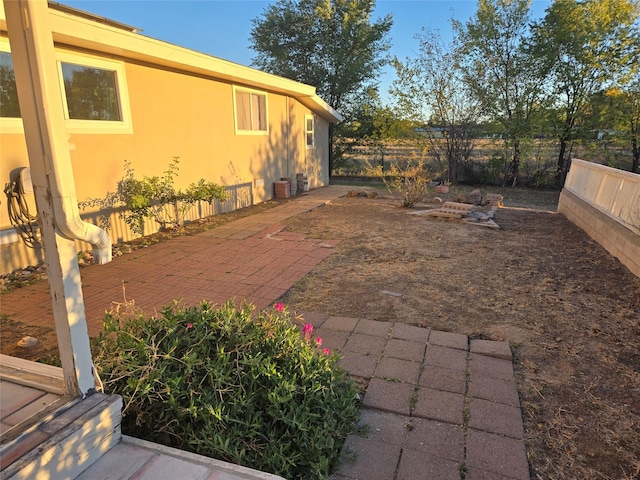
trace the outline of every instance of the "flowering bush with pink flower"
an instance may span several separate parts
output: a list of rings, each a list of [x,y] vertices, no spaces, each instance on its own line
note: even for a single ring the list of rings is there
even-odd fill
[[[256,312],[248,304],[239,309],[230,302],[221,307],[205,303],[191,309],[172,305],[154,317],[137,316],[124,318],[106,315],[104,332],[94,342],[95,363],[107,393],[121,394],[124,400],[122,431],[127,434],[272,473],[288,479],[319,479],[328,477],[337,460],[344,440],[354,427],[358,415],[357,388],[337,365],[338,356],[322,346],[322,338],[312,338],[313,325],[305,324],[301,331],[293,324],[285,306],[279,303],[264,311]]]

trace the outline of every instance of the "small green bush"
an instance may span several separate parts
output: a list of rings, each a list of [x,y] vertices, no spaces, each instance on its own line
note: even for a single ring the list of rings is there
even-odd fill
[[[110,214],[113,209],[124,207],[125,209],[120,215],[129,226],[132,232],[142,235],[144,231],[144,225],[145,219],[152,219],[160,225],[160,230],[181,227],[184,223],[186,214],[198,202],[211,202],[216,199],[224,202],[230,196],[224,187],[204,179],[191,183],[186,190],[176,189],[175,184],[179,169],[179,157],[174,157],[167,170],[162,176],[145,176],[141,179],[137,179],[133,168],[130,162],[125,161],[123,178],[119,181],[115,192],[108,192],[104,198],[91,198],[79,203],[79,208],[98,207],[103,211],[100,217],[101,226],[106,229],[110,229]]]
[[[197,307],[186,308],[175,305],[164,308],[159,316],[148,318],[142,315],[124,317],[119,314],[106,314],[104,331],[94,342],[95,363],[106,393],[117,393],[124,398],[122,429],[127,434],[294,479],[325,479],[337,462],[344,439],[352,431],[358,416],[357,387],[336,364],[338,356],[321,347],[321,340],[310,338],[311,325],[306,325],[302,336],[281,303],[272,309],[257,312],[248,304],[237,310],[230,301],[219,309],[205,301]]]
[[[418,160],[414,159],[410,161],[399,161],[391,164],[388,172],[383,171],[382,165],[373,166],[369,165],[368,170],[370,175],[379,177],[383,182],[390,194],[398,193],[401,197],[401,202],[400,206],[403,208],[411,208],[420,202],[426,199],[428,195],[433,176],[422,159]]]

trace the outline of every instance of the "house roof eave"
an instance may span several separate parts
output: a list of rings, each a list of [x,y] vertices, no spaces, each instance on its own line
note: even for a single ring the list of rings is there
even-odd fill
[[[135,60],[221,80],[254,88],[261,89],[293,97],[315,113],[330,122],[335,123],[342,121],[343,117],[317,95],[315,87],[278,76],[143,35],[134,28],[125,28],[117,22],[96,20],[92,14],[80,15],[73,9],[57,9],[55,4],[49,4],[49,9],[53,39],[58,44]],[[6,22],[3,8],[0,1],[0,29],[6,31]]]

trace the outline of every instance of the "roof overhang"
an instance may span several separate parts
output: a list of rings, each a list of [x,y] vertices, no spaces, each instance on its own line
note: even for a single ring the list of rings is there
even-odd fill
[[[49,11],[54,42],[59,45],[88,50],[160,66],[171,69],[281,94],[292,97],[321,117],[332,123],[338,123],[344,119],[340,114],[317,95],[315,87],[264,72],[202,53],[145,36],[137,33],[138,29],[62,5],[55,3],[49,3]],[[0,29],[6,32],[7,28],[3,5],[0,1]]]

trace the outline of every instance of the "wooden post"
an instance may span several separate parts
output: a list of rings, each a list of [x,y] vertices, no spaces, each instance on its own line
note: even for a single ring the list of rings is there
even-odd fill
[[[61,87],[59,83],[47,2],[43,0],[4,0],[8,32],[33,185],[41,231],[57,336],[67,394],[83,397],[95,388],[95,384],[76,249],[74,239],[64,237],[56,225],[56,217],[53,199],[62,184],[69,197],[75,198],[75,189],[64,116]]]

